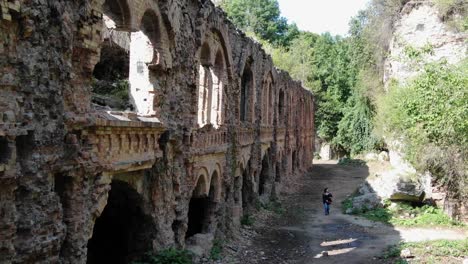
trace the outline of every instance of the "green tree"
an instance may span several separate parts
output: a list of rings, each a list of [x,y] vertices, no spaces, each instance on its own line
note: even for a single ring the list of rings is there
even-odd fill
[[[299,30],[295,24],[289,25],[286,18],[280,16],[280,12],[279,5],[277,0],[224,0],[221,4],[221,6],[235,25],[246,32],[251,32],[263,39],[277,46],[286,45],[299,34]]]

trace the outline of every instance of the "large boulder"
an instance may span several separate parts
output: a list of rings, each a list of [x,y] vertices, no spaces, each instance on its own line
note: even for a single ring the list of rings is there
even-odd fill
[[[430,175],[421,175],[408,172],[393,170],[391,170],[384,173],[375,175],[367,179],[365,184],[361,185],[358,191],[362,196],[370,193],[374,193],[382,199],[386,199],[402,201],[417,202],[421,202],[431,193],[430,189]]]
[[[352,210],[370,210],[381,206],[381,203],[382,199],[375,193],[366,193],[368,194],[361,195],[353,198],[352,201]]]

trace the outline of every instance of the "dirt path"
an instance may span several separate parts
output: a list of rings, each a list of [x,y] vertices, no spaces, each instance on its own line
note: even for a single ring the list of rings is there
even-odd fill
[[[366,166],[356,167],[336,165],[336,162],[322,162],[314,165],[313,171],[306,175],[302,186],[296,194],[285,197],[283,204],[287,213],[267,218],[266,223],[247,230],[242,230],[244,241],[234,246],[227,246],[232,255],[219,263],[266,263],[270,264],[289,263],[381,263],[383,262],[375,256],[380,256],[387,247],[402,241],[417,241],[435,239],[463,239],[468,234],[449,230],[419,229],[409,229],[397,228],[379,223],[375,223],[362,218],[341,213],[341,201],[356,189],[370,173]],[[321,192],[327,186],[334,196],[334,202],[329,217],[323,214],[321,199]],[[321,256],[325,250],[330,256]]]

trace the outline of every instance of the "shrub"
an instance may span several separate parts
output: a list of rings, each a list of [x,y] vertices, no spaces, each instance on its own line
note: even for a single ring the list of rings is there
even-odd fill
[[[241,224],[245,226],[252,226],[255,222],[255,221],[254,217],[248,214],[245,214],[241,219]]]
[[[352,211],[353,214],[361,215],[370,220],[382,222],[394,225],[405,226],[442,226],[453,227],[451,226],[461,227],[465,226],[463,223],[452,219],[443,212],[443,210],[429,205],[425,205],[421,207],[413,206],[408,203],[400,202],[402,203],[395,203],[395,206],[390,206],[386,202],[384,208],[377,208],[369,210]]]
[[[442,185],[447,186],[451,195],[462,200],[468,198],[468,178],[466,174],[466,159],[468,153],[468,109],[465,105],[468,100],[468,60],[465,60],[458,65],[449,67],[446,63],[434,63],[426,65],[423,73],[405,86],[391,87],[389,93],[379,101],[379,108],[376,124],[383,136],[391,140],[403,142],[405,156],[420,172],[429,171],[437,178]]]
[[[339,159],[338,164],[341,165],[358,166],[365,166],[366,164],[366,162],[362,160],[358,159],[353,159],[346,157],[344,158]]]
[[[212,248],[210,252],[210,258],[213,260],[220,260],[221,258],[222,249],[223,249],[222,245],[222,241],[218,240],[215,240]]]
[[[279,201],[276,200],[272,201],[271,201],[261,206],[265,209],[269,211],[276,212],[274,213],[280,214],[280,215],[285,213],[285,209],[283,208],[281,203]]]

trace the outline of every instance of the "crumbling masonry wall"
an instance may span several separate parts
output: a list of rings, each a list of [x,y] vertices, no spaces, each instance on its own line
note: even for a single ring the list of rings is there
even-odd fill
[[[286,74],[274,68],[271,59],[259,45],[237,30],[209,0],[153,0],[0,0],[0,263],[97,263],[109,246],[122,246],[118,258],[124,263],[149,250],[157,251],[169,247],[196,248],[200,237],[211,239],[233,236],[239,226],[242,215],[249,213],[257,202],[267,203],[294,184],[297,175],[311,166],[313,135],[313,95]],[[129,54],[128,66],[114,65],[120,69],[128,69],[128,93],[132,111],[118,111],[112,108],[95,105],[93,100],[94,68],[101,59],[101,47],[118,47],[120,52],[103,52],[103,54]],[[113,233],[103,225],[122,233],[122,241],[116,236],[106,241],[106,233]],[[119,210],[119,203],[125,203],[125,210]],[[192,234],[186,235],[190,226]]]

